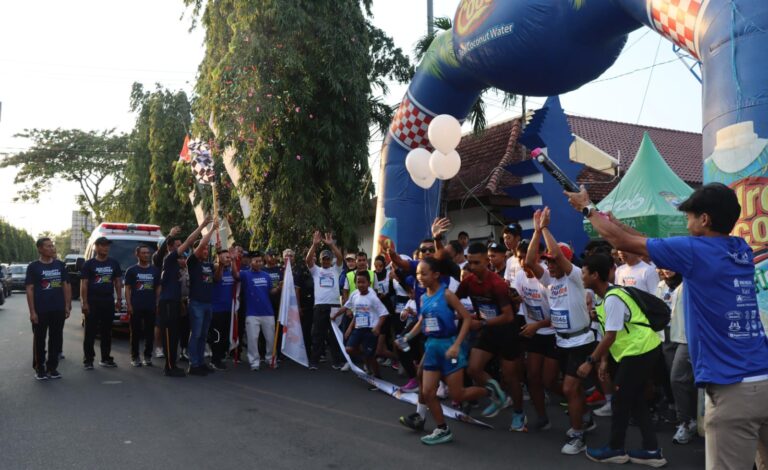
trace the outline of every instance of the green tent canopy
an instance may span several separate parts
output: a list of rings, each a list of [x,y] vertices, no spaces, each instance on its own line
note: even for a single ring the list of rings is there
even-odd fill
[[[650,237],[664,237],[687,234],[685,215],[676,208],[694,192],[692,188],[676,175],[661,156],[646,132],[633,162],[619,183],[597,206],[600,211],[611,211],[617,219]],[[585,220],[585,229],[591,238],[600,238],[591,223]]]

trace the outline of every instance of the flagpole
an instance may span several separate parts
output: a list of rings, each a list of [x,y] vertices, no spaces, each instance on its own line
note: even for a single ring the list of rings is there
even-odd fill
[[[213,201],[212,203],[213,211],[213,215],[215,220],[219,221],[218,198],[216,188],[216,183],[212,181],[211,185],[212,191],[212,197]],[[220,234],[220,230],[216,230],[216,244],[217,250],[221,245]]]

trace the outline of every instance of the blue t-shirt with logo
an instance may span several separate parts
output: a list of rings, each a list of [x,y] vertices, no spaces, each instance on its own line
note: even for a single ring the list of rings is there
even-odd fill
[[[235,281],[231,268],[224,268],[222,272],[222,276],[220,281],[214,282],[212,298],[212,309],[214,313],[221,312],[230,313],[232,308],[233,292]]]
[[[213,282],[213,265],[209,262],[199,260],[194,253],[187,259],[187,265],[189,276],[189,281],[190,285],[189,296],[190,300],[206,303],[212,302]]]
[[[160,271],[155,266],[151,265],[144,267],[137,265],[133,265],[126,270],[124,282],[126,287],[131,286],[131,305],[134,310],[139,311],[154,311],[156,304],[156,289],[160,284]]]
[[[114,259],[108,257],[105,261],[100,261],[95,258],[90,259],[85,262],[81,270],[81,279],[86,281],[88,286],[88,300],[114,300],[114,279],[122,277],[122,273],[119,263]]]
[[[244,292],[245,306],[246,316],[274,316],[274,312],[270,298],[270,291],[272,288],[272,280],[270,275],[263,271],[245,271],[241,273],[241,287]]]
[[[685,325],[696,385],[738,383],[744,379],[768,374],[768,342],[760,317],[754,282],[755,272],[752,250],[741,237],[693,237],[689,236],[647,240],[647,249],[652,260],[658,267],[668,269],[682,274],[685,285],[684,291]]]
[[[178,263],[179,257],[177,250],[172,250],[167,254],[163,260],[161,276],[161,288],[160,301],[181,301],[181,295],[180,268]]]
[[[28,265],[26,273],[25,285],[33,285],[33,291],[34,305],[36,313],[64,312],[65,308],[65,301],[63,288],[64,282],[69,282],[65,264],[62,261],[53,259],[51,263],[44,263],[38,260],[33,262]]]

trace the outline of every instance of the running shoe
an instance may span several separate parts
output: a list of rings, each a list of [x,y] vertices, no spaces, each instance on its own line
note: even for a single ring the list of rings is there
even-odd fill
[[[597,406],[602,405],[606,403],[606,399],[604,395],[598,390],[594,390],[594,392],[586,398],[586,404],[589,406]]]
[[[94,368],[93,362],[92,360],[90,361],[84,361],[83,366],[85,370],[93,370]]]
[[[149,357],[144,359],[143,363],[142,363],[144,367],[153,367],[153,363],[152,362],[151,357]]]
[[[338,364],[334,364],[331,366],[333,370],[342,370],[345,365],[346,364],[340,363]]]
[[[216,369],[212,364],[208,363],[201,366],[208,372],[206,373],[212,374],[216,372]]]
[[[495,417],[502,409],[507,397],[496,380],[490,379],[486,384],[485,388],[489,391],[491,395],[490,397],[491,403],[483,410],[482,415],[488,418]]]
[[[682,423],[678,425],[676,432],[673,437],[672,442],[676,444],[682,444],[680,445],[688,444],[697,434],[697,424],[695,420],[692,420],[687,423]]]
[[[222,371],[227,370],[227,366],[222,360],[211,361],[211,366],[216,370]]]
[[[513,403],[511,396],[508,395],[503,405],[503,409],[505,409],[510,407],[514,404]]]
[[[425,420],[418,413],[414,413],[407,416],[401,416],[398,421],[403,425],[413,430],[420,431],[424,429]]]
[[[613,449],[608,446],[598,448],[587,448],[585,453],[588,459],[600,463],[610,463],[623,464],[628,462],[630,458],[626,451],[622,449]]]
[[[663,457],[661,449],[658,449],[653,451],[643,450],[632,450],[628,451],[629,460],[633,463],[650,466],[656,468],[661,467],[667,464],[667,460]]]
[[[533,425],[533,429],[536,431],[545,431],[551,429],[551,423],[547,416],[541,416],[543,417],[538,417],[536,421]]]
[[[561,449],[561,453],[568,455],[576,455],[585,450],[586,448],[584,436],[583,434],[579,434],[570,438],[566,443]]]
[[[406,393],[413,392],[417,392],[419,389],[419,384],[416,378],[411,378],[406,384],[401,387],[400,386],[400,391]]]
[[[447,443],[452,441],[453,437],[452,433],[449,428],[441,428],[437,427],[432,433],[421,438],[422,443],[429,445],[435,445]]]
[[[399,371],[401,367],[399,362],[396,360],[392,360],[391,363],[391,368],[394,370]]]
[[[342,372],[348,372],[351,368],[350,364],[348,363],[344,363],[339,370]]]
[[[316,364],[311,364],[308,366],[308,370],[313,371],[319,370],[318,369],[318,365]]]
[[[250,365],[250,370],[252,371],[256,371],[260,370],[260,362],[258,361]]]
[[[187,350],[186,348],[182,348],[180,352],[178,360],[181,361],[189,361],[189,358],[187,354]]]
[[[49,378],[45,371],[41,370],[42,371],[37,371],[34,376],[35,379],[39,381],[47,380]]]
[[[157,358],[164,358],[165,356],[162,348],[157,347],[154,351],[154,357]]]
[[[138,358],[132,359],[131,366],[136,367],[142,367],[143,364],[142,363]]]
[[[112,357],[100,361],[99,364],[101,367],[110,368],[115,368],[118,366],[117,365]]]
[[[62,377],[60,373],[55,369],[48,371],[48,374],[47,374],[50,379],[61,379]]]
[[[612,409],[611,404],[610,402],[606,402],[605,404],[600,407],[595,409],[593,412],[596,416],[604,417],[608,417],[612,416]]]
[[[515,412],[513,415],[512,421],[509,430],[517,432],[528,432],[527,425],[527,417],[524,412],[519,413]]]
[[[598,427],[596,423],[592,418],[588,421],[583,421],[583,431],[577,431],[570,427],[566,433],[567,437],[571,438],[581,433],[585,433],[593,431]]]

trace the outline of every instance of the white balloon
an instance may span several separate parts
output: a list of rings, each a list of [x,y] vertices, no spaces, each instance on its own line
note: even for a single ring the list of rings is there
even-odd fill
[[[431,188],[435,181],[435,177],[430,175],[429,177],[425,178],[412,178],[415,184],[419,186],[424,189],[427,189]]]
[[[441,153],[438,149],[432,153],[429,161],[431,172],[437,179],[446,180],[453,178],[457,175],[461,167],[461,159],[459,154],[454,150],[446,154]]]
[[[423,179],[429,177],[433,177],[429,166],[430,152],[423,148],[418,148],[410,151],[406,157],[405,163],[406,168],[413,179]]]
[[[431,145],[444,154],[447,154],[456,148],[460,142],[461,138],[461,125],[457,119],[450,115],[444,114],[435,117],[431,122],[428,128],[428,135]]]

